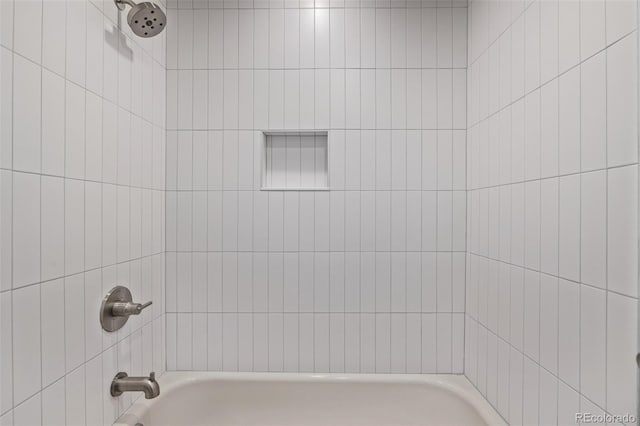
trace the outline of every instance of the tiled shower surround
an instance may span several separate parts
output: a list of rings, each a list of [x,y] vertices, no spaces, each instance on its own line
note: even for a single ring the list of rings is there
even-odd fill
[[[134,36],[126,25],[118,31],[116,9],[112,2],[75,0],[60,1],[4,0],[0,2],[0,334],[0,425],[110,425],[132,402],[131,393],[117,400],[109,395],[109,386],[116,372],[123,370],[138,375],[165,371],[164,303],[165,69],[165,37],[143,40]],[[103,333],[99,321],[99,309],[104,294],[117,284],[128,285],[137,301],[153,300],[154,305],[130,321],[118,333]]]
[[[167,49],[167,368],[173,370],[349,372],[458,372],[463,372],[466,201],[465,182],[467,11],[465,2],[318,2],[297,1],[181,2],[170,4]],[[261,191],[262,129],[328,129],[330,191]],[[298,150],[285,160],[300,163]]]
[[[637,302],[638,138],[636,1],[609,0],[605,1],[562,1],[470,2],[469,62],[468,179],[468,235],[465,374],[511,424],[575,424],[577,412],[620,414],[636,414],[637,395],[635,355],[637,347]]]
[[[464,373],[510,424],[571,425],[577,412],[623,414],[637,411],[638,185],[638,132],[637,5],[635,0],[281,0],[173,0],[166,4],[168,22],[166,32],[148,41],[133,36],[110,0],[0,0],[0,425],[110,425],[138,395],[112,398],[107,391],[116,371],[138,375],[173,370],[417,373]],[[117,283],[130,286],[137,301],[155,303],[114,335],[100,331],[97,311],[104,294]],[[263,190],[271,187],[321,190]]]

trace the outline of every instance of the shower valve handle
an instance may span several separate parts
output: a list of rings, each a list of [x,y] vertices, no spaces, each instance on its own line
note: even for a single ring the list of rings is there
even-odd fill
[[[128,302],[117,302],[113,303],[111,310],[113,316],[123,316],[138,315],[146,308],[152,304],[152,301],[143,304]]]
[[[103,299],[100,309],[100,321],[103,329],[109,332],[113,332],[123,327],[131,315],[139,315],[145,309],[152,304],[152,301],[142,304],[133,302],[133,298],[129,289],[123,286],[116,286],[109,291]]]

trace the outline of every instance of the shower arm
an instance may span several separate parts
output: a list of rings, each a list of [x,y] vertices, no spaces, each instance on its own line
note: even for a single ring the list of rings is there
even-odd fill
[[[135,4],[132,0],[114,0],[114,2],[119,10],[123,10],[125,9],[125,5],[130,5],[128,6],[132,7],[136,6],[136,2]]]

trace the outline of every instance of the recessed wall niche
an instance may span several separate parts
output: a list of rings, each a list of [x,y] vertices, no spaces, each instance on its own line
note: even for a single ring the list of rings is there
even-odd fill
[[[328,131],[272,130],[262,132],[263,139],[262,178],[261,190],[317,191],[329,189],[328,138]]]

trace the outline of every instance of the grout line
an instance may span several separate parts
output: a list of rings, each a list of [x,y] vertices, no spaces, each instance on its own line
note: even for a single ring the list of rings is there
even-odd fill
[[[43,198],[42,193],[42,183],[43,179],[41,175],[38,180],[39,190],[39,224],[40,229],[39,238],[38,251],[40,264],[38,265],[39,273],[39,281],[42,281],[42,265],[43,263],[42,254],[42,202]],[[40,320],[40,324],[38,324],[39,332],[39,342],[41,355],[40,364],[40,382],[39,387],[42,388],[44,382],[43,378],[44,372],[42,355],[43,351],[42,319],[42,287],[39,283],[38,288],[38,305]],[[39,169],[41,173],[43,169],[42,140],[42,127],[43,115],[41,106],[39,115],[40,123],[40,130],[39,134],[40,142],[40,159]],[[43,94],[44,90],[43,83],[43,77],[42,66],[39,67],[40,83],[40,104],[43,105]],[[43,63],[42,56],[43,35],[41,30],[40,45],[40,63]],[[40,17],[40,25],[42,29],[44,26],[44,13],[42,13]],[[41,412],[44,411],[44,406],[41,397],[40,404],[40,408]],[[66,217],[66,207],[64,199],[63,202],[63,209]],[[63,192],[66,187],[66,183],[63,182]],[[13,310],[12,308],[12,329],[13,327]],[[66,362],[66,344],[64,351]],[[65,85],[65,100],[66,98],[66,83]],[[39,6],[43,8],[42,1]],[[66,135],[66,123],[65,125],[65,137]],[[66,420],[66,409],[65,411],[65,422]],[[66,262],[64,255],[63,256],[64,262]],[[65,230],[62,235],[66,235]],[[63,247],[65,247],[65,242],[63,242]],[[12,401],[12,406],[16,402]],[[64,296],[64,287],[63,288],[63,298]],[[66,56],[66,48],[65,50],[65,58]],[[66,118],[66,110],[65,112],[65,120]],[[13,89],[15,86],[12,86],[12,91]],[[63,223],[63,230],[65,227]],[[14,166],[12,163],[12,169]],[[64,263],[63,265],[63,271],[64,269]],[[64,280],[62,285],[64,286]],[[15,12],[15,5],[14,10]],[[65,141],[66,143],[66,136]],[[66,306],[66,299],[65,304]],[[66,367],[65,372],[66,374]]]
[[[640,20],[640,10],[636,4],[636,14],[635,18],[636,22],[636,45],[640,47],[640,31],[637,30],[637,25]],[[634,194],[637,198],[636,206],[636,212],[640,212],[640,185]],[[636,326],[636,335],[638,334],[637,330],[640,329],[640,305],[638,305],[638,309],[636,311],[637,318],[635,326]],[[640,69],[640,49],[636,49],[636,54],[637,56],[635,65],[637,70]],[[636,83],[636,102],[640,103],[640,84]],[[636,344],[636,357],[637,357],[640,352],[640,339]],[[640,110],[638,110],[635,117],[636,123],[640,123]],[[636,150],[640,149],[640,133],[637,136]],[[635,225],[637,230],[640,223],[640,215],[636,214],[637,216]],[[640,294],[640,279],[636,284],[636,290],[637,294]],[[640,406],[637,406],[635,414],[636,418],[640,417]],[[640,262],[640,251],[635,257],[636,262]],[[636,364],[639,368],[638,362],[636,358]]]
[[[607,170],[605,177],[605,254],[605,294],[604,307],[605,317],[604,334],[605,338],[604,345],[604,408],[609,409],[608,386],[608,376],[609,370],[608,366],[609,360],[608,351],[609,335],[608,331],[609,327],[609,263],[610,256],[609,249],[609,171]],[[608,56],[605,52],[604,58],[605,88],[605,118],[604,122],[605,138],[605,165],[609,164],[608,146],[606,146],[608,142],[608,124],[606,119],[609,115],[608,103],[609,97],[608,90],[605,83],[608,82]],[[604,10],[604,32],[606,41],[607,27],[607,21],[606,4]],[[636,56],[640,53],[636,47]],[[636,330],[638,329],[636,323]]]
[[[542,82],[537,86],[528,91],[525,90],[523,94],[509,100],[507,104],[499,108],[492,113],[490,113],[484,118],[480,118],[475,122],[469,123],[470,127],[466,130],[470,130],[476,127],[486,119],[490,118],[517,103],[533,92],[560,79],[563,76],[579,68],[585,62],[601,53],[605,52],[610,48],[626,39],[628,37],[637,32],[635,29],[622,36],[617,40],[587,57],[578,61],[578,63],[574,64],[565,70],[560,72],[548,81]]]
[[[578,371],[577,384],[578,382],[578,395],[582,396],[579,390],[582,389],[582,364],[583,322],[583,313],[582,304],[583,300],[582,291],[582,286],[578,283],[578,353],[577,357]],[[580,174],[578,195],[579,199],[579,216],[578,220],[579,226],[579,243],[578,247],[579,259],[579,266],[578,273],[579,281],[582,281],[583,276],[582,271],[582,257],[583,253],[582,248],[583,239],[582,237],[584,224],[582,210],[583,212],[583,175]],[[582,128],[582,62],[574,68],[578,74],[579,85],[578,104],[578,119],[579,123],[578,132],[580,142],[578,154],[578,170],[581,171],[583,162],[582,159],[582,137],[583,133]],[[578,55],[581,60],[582,46],[582,3],[578,2],[579,15],[578,24],[579,31]],[[582,400],[579,398],[579,406],[582,410]],[[557,114],[560,118],[560,109]],[[558,76],[558,81],[560,84],[560,79]],[[558,66],[560,67],[560,61]]]
[[[438,162],[440,149],[439,142],[441,133],[435,130],[435,156],[436,160],[435,171],[435,188],[439,189],[440,185],[440,162]],[[439,94],[440,94],[440,73],[435,70],[435,106],[435,119],[436,127],[438,127],[440,120]],[[437,252],[440,246],[440,232],[438,232],[440,228],[439,212],[440,200],[436,192],[435,203],[436,231],[435,236],[434,246]],[[438,372],[440,371],[438,364],[438,354],[440,350],[438,343],[438,331],[439,315],[434,315],[435,325],[434,354],[435,358],[434,361],[435,371]],[[435,61],[439,66],[439,59],[438,50],[439,40],[437,28],[438,28],[439,14],[435,12],[434,17],[436,29],[434,35],[436,48]],[[436,312],[438,308],[438,256],[436,252],[435,259],[435,272],[436,276],[435,295],[435,300]]]

